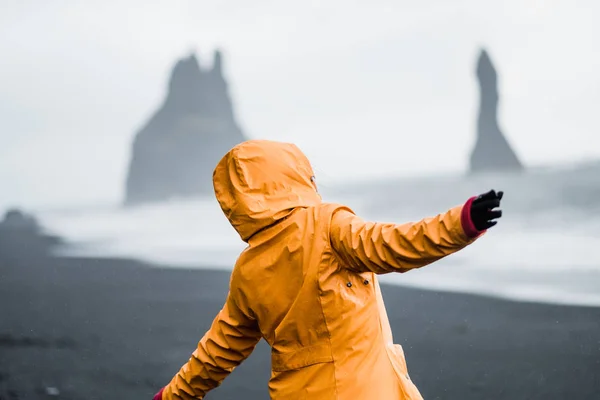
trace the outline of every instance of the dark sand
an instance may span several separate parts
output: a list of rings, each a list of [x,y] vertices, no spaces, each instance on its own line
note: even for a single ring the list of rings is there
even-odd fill
[[[220,308],[226,295],[229,276],[227,272],[148,268],[134,261],[48,258],[25,246],[8,248],[0,246],[0,399],[151,399],[154,393],[165,384],[186,360]],[[404,346],[411,375],[426,399],[600,399],[600,309],[519,303],[468,295],[442,293],[384,286],[383,291],[396,341]],[[250,358],[227,378],[222,386],[208,395],[206,399],[268,399],[267,384],[269,376],[269,349],[262,341]],[[46,388],[58,388],[59,395],[50,395]]]

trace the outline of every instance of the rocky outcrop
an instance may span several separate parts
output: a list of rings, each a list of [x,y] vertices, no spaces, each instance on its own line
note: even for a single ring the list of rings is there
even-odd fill
[[[10,209],[6,211],[3,221],[0,221],[0,231],[4,232],[7,231],[14,231],[28,232],[33,234],[37,234],[40,230],[37,220],[33,216],[29,215],[18,209]]]
[[[497,113],[499,96],[497,86],[497,73],[487,52],[482,49],[478,62],[477,69],[480,91],[480,104],[477,125],[477,139],[470,158],[470,172],[502,170],[522,170],[523,166],[498,126]]]
[[[11,209],[5,212],[4,219],[0,221],[0,259],[9,254],[15,255],[19,257],[30,255],[46,254],[53,248],[64,243],[59,237],[47,234],[43,231],[34,217],[18,209]]]
[[[214,56],[213,67],[207,70],[202,70],[196,57],[192,55],[177,62],[172,71],[166,98],[161,106],[135,136],[126,184],[125,204],[133,204],[165,200],[176,197],[188,197],[212,193],[212,173],[219,159],[231,148],[245,139],[235,119],[227,85],[222,72],[222,54],[217,51]]]

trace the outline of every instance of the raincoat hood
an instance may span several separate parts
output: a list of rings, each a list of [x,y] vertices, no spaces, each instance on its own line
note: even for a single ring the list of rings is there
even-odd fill
[[[315,206],[322,202],[314,183],[314,174],[309,161],[299,148],[293,144],[263,140],[250,140],[233,147],[220,161],[213,172],[213,184],[216,197],[225,215],[243,240],[247,241],[257,232],[274,224],[291,214],[296,208]]]

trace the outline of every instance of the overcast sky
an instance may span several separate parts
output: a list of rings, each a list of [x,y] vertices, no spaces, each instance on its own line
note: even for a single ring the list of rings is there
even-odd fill
[[[528,165],[562,163],[600,157],[600,54],[598,50],[600,2],[589,0],[531,0],[313,1],[220,0],[208,1],[62,1],[0,0],[0,204],[78,204],[121,200],[132,136],[162,101],[171,69],[176,60],[195,51],[207,67],[212,61],[212,50],[222,48],[226,73],[238,120],[248,137],[294,141],[309,155],[321,179],[329,180],[376,175],[420,175],[438,172],[463,172],[473,143],[478,93],[474,70],[480,46],[486,46],[498,71],[501,96],[500,125],[520,157]]]

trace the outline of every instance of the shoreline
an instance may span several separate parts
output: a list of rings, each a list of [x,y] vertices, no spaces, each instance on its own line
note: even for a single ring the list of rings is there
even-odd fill
[[[0,385],[0,399],[92,399],[115,398],[150,399],[159,388],[165,385],[187,359],[223,304],[228,288],[230,271],[159,266],[125,258],[47,257],[20,249],[10,254],[0,253]],[[477,295],[417,289],[381,283],[395,342],[404,347],[411,376],[426,399],[520,399],[562,399],[567,398],[594,399],[600,391],[600,308],[517,302]],[[207,395],[207,399],[235,399],[242,393],[248,400],[268,398],[267,384],[270,373],[269,346],[262,340],[252,355],[225,380],[222,386]]]
[[[403,279],[394,279],[393,273],[380,277],[380,285],[421,290],[430,292],[451,293],[475,296],[512,302],[557,306],[600,308],[600,293],[591,300],[580,295],[579,297],[564,293],[557,299],[554,293],[547,293],[547,297],[555,297],[551,300],[541,300],[538,295],[518,294],[514,291],[499,290],[495,288],[491,290],[482,286],[478,287],[466,287],[462,285],[447,285],[416,280],[410,275],[415,273],[431,275],[436,275],[437,281],[442,280],[456,272],[453,265],[447,265],[443,267],[427,266],[420,271],[409,272],[408,274],[399,274]],[[74,252],[69,254],[68,245],[51,257],[57,258],[87,260],[96,260],[100,259],[111,260],[116,260],[124,262],[135,262],[145,267],[150,268],[173,270],[177,269],[193,271],[219,271],[231,273],[233,267],[215,266],[208,263],[172,263],[167,266],[168,263],[126,256],[100,256]],[[431,267],[436,268],[434,272]],[[487,272],[482,271],[482,275]],[[592,278],[596,278],[595,274]]]

